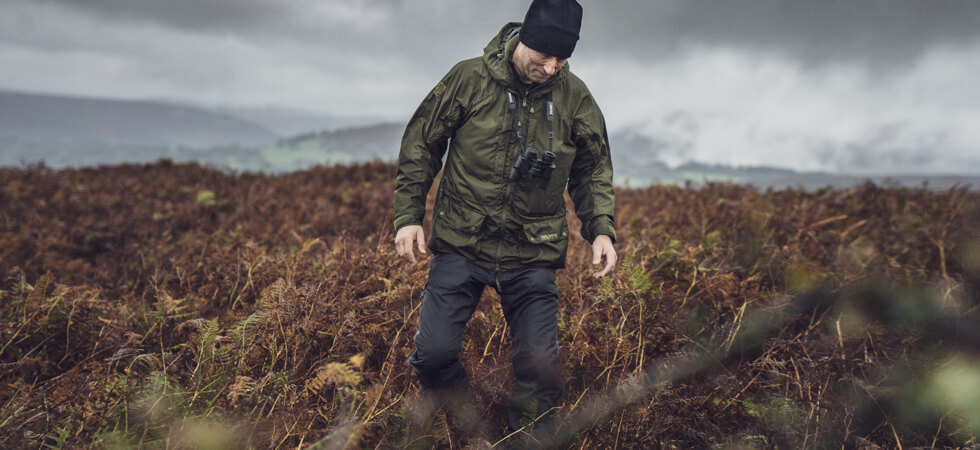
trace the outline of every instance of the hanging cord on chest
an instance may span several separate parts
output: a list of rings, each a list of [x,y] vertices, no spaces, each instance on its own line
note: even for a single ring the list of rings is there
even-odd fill
[[[524,142],[518,117],[516,101],[513,93],[507,91],[508,108],[511,112],[514,128],[521,152],[515,160],[509,176],[509,181],[518,181],[526,176],[530,179],[537,180],[537,186],[542,189],[546,189],[556,165],[554,163],[556,156],[553,152],[553,144],[554,134],[553,130],[554,114],[554,106],[552,94],[548,93],[546,109],[546,116],[549,123],[548,141],[549,149],[538,160],[538,151],[533,148],[526,147]]]

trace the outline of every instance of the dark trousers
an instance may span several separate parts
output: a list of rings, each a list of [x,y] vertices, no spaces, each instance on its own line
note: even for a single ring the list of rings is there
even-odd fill
[[[513,365],[516,379],[508,409],[508,427],[515,431],[545,413],[535,426],[536,432],[554,428],[553,414],[547,412],[557,404],[563,389],[557,365],[558,354],[557,323],[558,300],[555,268],[531,267],[500,273],[498,281],[493,274],[457,254],[443,253],[434,255],[430,262],[429,276],[422,298],[418,331],[414,339],[416,348],[409,360],[422,387],[433,390],[461,386],[465,381],[465,373],[458,356],[461,347],[464,327],[476,308],[483,290],[488,285],[498,289],[503,313],[510,329],[513,343]]]

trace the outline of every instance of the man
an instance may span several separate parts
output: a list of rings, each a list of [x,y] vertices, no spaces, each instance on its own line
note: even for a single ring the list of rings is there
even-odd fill
[[[394,204],[395,245],[399,255],[415,265],[414,248],[425,254],[423,228],[426,196],[448,147],[448,156],[434,205],[432,228],[427,247],[433,252],[427,285],[423,293],[415,350],[409,360],[424,391],[445,392],[464,385],[466,375],[458,357],[465,325],[474,311],[485,286],[496,288],[513,340],[515,382],[508,411],[507,426],[516,431],[533,421],[536,432],[553,428],[553,410],[561,396],[562,384],[556,365],[558,357],[556,268],[564,268],[568,239],[564,193],[566,185],[582,224],[581,235],[592,244],[593,264],[606,263],[594,276],[606,276],[615,266],[612,172],[606,128],[602,114],[584,83],[570,72],[566,63],[578,39],[583,9],[575,0],[533,0],[523,23],[508,23],[486,47],[482,56],[457,63],[426,97],[407,125],[401,146]]]

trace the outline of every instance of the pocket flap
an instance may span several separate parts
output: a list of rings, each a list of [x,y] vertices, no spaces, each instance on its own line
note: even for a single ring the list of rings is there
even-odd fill
[[[443,206],[437,213],[446,226],[450,228],[469,233],[475,233],[479,232],[486,217],[480,212],[458,205],[454,202],[446,201]]]
[[[559,241],[567,238],[568,232],[566,219],[563,215],[557,217],[525,223],[523,226],[525,236],[530,243],[542,243]]]

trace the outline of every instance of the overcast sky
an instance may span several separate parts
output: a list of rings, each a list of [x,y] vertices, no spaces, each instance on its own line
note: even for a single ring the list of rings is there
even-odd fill
[[[688,160],[739,165],[768,165],[807,170],[842,170],[861,173],[912,172],[980,174],[980,0],[585,0],[582,36],[569,65],[585,80],[605,113],[610,131],[631,130],[655,140],[664,161],[674,164]],[[528,1],[505,0],[1,0],[0,5],[0,88],[118,98],[167,99],[216,105],[288,107],[344,115],[372,115],[404,123],[425,94],[456,61],[478,55],[505,22],[522,20]]]

